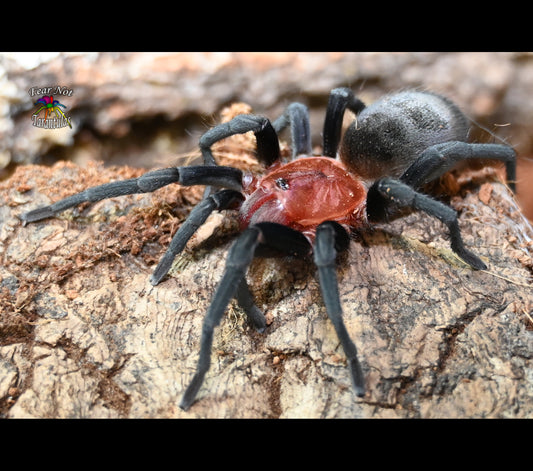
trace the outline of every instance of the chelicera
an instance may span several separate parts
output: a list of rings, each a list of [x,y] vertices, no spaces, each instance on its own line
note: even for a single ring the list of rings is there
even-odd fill
[[[494,159],[504,162],[510,187],[514,190],[516,154],[512,148],[503,144],[468,143],[469,121],[454,103],[442,96],[424,91],[406,91],[386,96],[368,107],[347,88],[336,88],[330,93],[323,130],[323,156],[313,156],[307,107],[295,102],[274,122],[257,115],[240,115],[207,131],[199,140],[204,165],[152,170],[140,177],[93,187],[50,205],[20,215],[25,224],[47,218],[78,204],[129,194],[151,192],[171,183],[207,186],[204,197],[180,227],[151,277],[150,282],[156,286],[169,271],[176,255],[181,252],[192,235],[214,210],[237,209],[242,232],[229,250],[224,273],[204,319],[197,369],[182,398],[180,406],[185,411],[192,405],[209,369],[213,334],[231,300],[235,298],[256,328],[262,332],[266,327],[265,317],[255,304],[246,279],[247,269],[255,256],[285,255],[300,257],[312,256],[316,266],[325,307],[345,353],[355,395],[362,397],[365,393],[364,376],[355,345],[344,326],[336,276],[336,256],[349,247],[351,232],[374,222],[385,221],[405,209],[422,211],[440,220],[448,229],[452,251],[475,270],[487,268],[481,259],[464,246],[455,209],[421,192],[425,185],[438,178],[460,161],[475,159]],[[263,175],[247,174],[236,168],[217,165],[211,150],[214,143],[230,136],[251,131],[256,135],[257,159],[266,167]],[[288,163],[281,160],[278,134],[288,127],[291,131],[292,158]],[[342,122],[346,109],[355,113],[355,118],[342,137]]]

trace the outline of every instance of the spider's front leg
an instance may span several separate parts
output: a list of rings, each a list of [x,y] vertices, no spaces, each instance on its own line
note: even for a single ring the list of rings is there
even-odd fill
[[[261,330],[265,327],[264,317],[253,304],[252,296],[246,283],[245,278],[246,272],[254,257],[258,248],[265,246],[280,252],[297,256],[303,256],[309,253],[311,248],[306,238],[300,233],[285,226],[273,223],[259,223],[247,228],[234,243],[229,251],[223,276],[215,292],[203,322],[200,346],[200,351],[196,371],[180,402],[180,408],[187,410],[193,403],[209,368],[214,329],[220,322],[223,314],[232,298],[236,297],[238,302],[243,308],[256,327]]]
[[[200,185],[207,185],[231,189],[237,191],[242,191],[242,171],[231,167],[223,167],[192,166],[188,167],[174,167],[150,171],[137,178],[108,183],[91,188],[61,200],[51,205],[46,206],[24,213],[19,216],[24,223],[33,222],[48,218],[84,202],[95,202],[105,199],[125,195],[151,192],[173,183],[178,183],[185,186]]]
[[[322,295],[328,316],[333,324],[347,358],[354,391],[358,397],[363,397],[365,393],[365,383],[362,369],[357,356],[357,349],[350,337],[343,321],[336,272],[336,257],[338,252],[346,250],[349,243],[348,233],[337,223],[332,221],[326,221],[317,227],[314,249],[314,257],[318,270],[319,279]]]

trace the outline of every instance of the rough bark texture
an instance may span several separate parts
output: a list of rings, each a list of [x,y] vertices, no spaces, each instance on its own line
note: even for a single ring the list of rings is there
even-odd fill
[[[532,173],[533,81],[533,54],[508,52],[448,53],[290,53],[127,53],[61,54],[31,62],[32,55],[0,55],[0,173],[18,163],[48,163],[63,159],[83,164],[90,160],[147,168],[164,165],[165,161],[175,162],[178,155],[190,152],[197,144],[199,136],[217,119],[211,117],[229,103],[241,101],[248,103],[259,113],[276,118],[290,101],[302,101],[309,106],[312,116],[312,130],[315,144],[319,144],[328,91],[336,86],[351,86],[365,102],[370,102],[389,92],[408,87],[422,87],[446,94],[460,105],[472,119],[512,144],[521,156],[518,189],[519,201],[527,216],[533,219],[533,196],[526,175]],[[27,92],[32,88],[57,86],[72,90],[72,96],[56,95],[73,121],[73,129],[65,128],[52,131],[33,127],[31,116],[36,109],[34,103],[38,97]],[[486,140],[492,138],[477,131],[473,137]]]
[[[223,269],[225,256],[236,228],[230,213],[214,215],[175,264],[170,277],[157,287],[150,286],[148,277],[176,229],[201,194],[201,188],[184,189],[174,185],[148,195],[125,196],[63,213],[60,217],[22,227],[17,214],[93,185],[142,173],[139,169],[60,163],[50,167],[22,166],[0,188],[0,277],[2,318],[0,325],[0,414],[9,417],[310,417],[533,417],[532,231],[506,187],[491,177],[482,176],[469,185],[470,178],[450,176],[446,185],[457,188],[451,204],[461,213],[460,223],[466,243],[490,265],[487,271],[472,271],[450,252],[445,229],[439,222],[417,212],[359,235],[339,264],[339,281],[346,325],[357,345],[366,375],[368,394],[361,400],[353,395],[343,353],[324,309],[312,263],[300,260],[259,259],[254,262],[247,278],[270,324],[264,334],[254,332],[237,306],[232,305],[215,335],[212,366],[195,404],[185,413],[176,405],[195,368],[202,320]],[[254,157],[249,152],[251,136],[240,136],[217,147],[225,163],[248,168]]]
[[[451,95],[474,119],[513,143],[521,155],[518,182],[520,204],[526,209],[532,199],[524,172],[531,152],[533,55],[524,53],[270,54],[62,54],[32,67],[0,55],[0,166],[4,180],[0,184],[0,417],[533,417],[533,314],[531,229],[508,190],[491,173],[454,173],[443,181],[458,212],[465,242],[489,264],[489,270],[476,272],[463,265],[450,251],[445,228],[435,220],[417,212],[358,235],[339,264],[339,282],[347,327],[358,348],[367,379],[368,393],[362,400],[352,394],[344,356],[323,306],[313,265],[309,261],[268,259],[254,261],[247,279],[270,324],[264,334],[254,332],[237,306],[231,305],[215,337],[212,366],[196,403],[186,414],[176,406],[195,369],[202,320],[223,270],[225,257],[237,228],[231,213],[214,214],[177,260],[169,277],[157,287],[150,286],[149,276],[177,228],[200,197],[203,189],[171,186],[148,195],[126,196],[71,210],[49,220],[23,226],[16,215],[99,183],[140,175],[148,168],[186,164],[194,159],[198,137],[220,117],[208,117],[230,102],[245,100],[257,111],[276,118],[290,100],[304,101],[310,108],[315,144],[319,144],[328,90],[350,84],[368,102],[391,90],[413,86],[429,88]],[[29,118],[35,110],[28,88],[58,85],[70,88],[75,92],[62,100],[73,119],[73,129],[36,129]],[[245,168],[254,167],[252,137],[237,136],[216,146],[219,161]]]

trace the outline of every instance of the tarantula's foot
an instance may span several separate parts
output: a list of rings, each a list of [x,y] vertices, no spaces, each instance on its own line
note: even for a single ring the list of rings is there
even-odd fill
[[[463,248],[460,252],[456,250],[457,255],[461,258],[462,262],[463,261],[475,270],[486,270],[487,266],[478,256],[471,252]]]
[[[22,221],[25,226],[28,223],[35,222],[44,219],[52,217],[55,215],[55,211],[52,210],[50,206],[45,206],[21,214],[18,216]]]

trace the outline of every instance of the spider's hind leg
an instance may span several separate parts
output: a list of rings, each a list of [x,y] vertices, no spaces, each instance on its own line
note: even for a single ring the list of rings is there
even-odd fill
[[[284,112],[272,125],[278,134],[285,128],[290,125],[291,138],[292,144],[292,156],[295,158],[300,155],[311,155],[312,151],[311,135],[308,110],[306,106],[296,102],[289,105]]]
[[[492,159],[501,161],[505,163],[508,184],[509,188],[514,192],[516,191],[516,152],[509,146],[501,144],[492,144],[470,143],[458,141],[451,141],[432,146],[425,150],[420,156],[404,173],[400,178],[400,180],[415,189],[419,189],[427,183],[434,180],[453,168],[454,165],[461,161],[471,160]]]
[[[386,177],[376,181],[368,191],[367,200],[367,213],[370,220],[375,222],[381,220],[387,213],[387,208],[409,208],[425,212],[430,215],[435,217],[447,226],[449,231],[451,248],[462,260],[476,270],[482,270],[487,268],[481,259],[465,247],[460,231],[456,210],[428,196],[418,192],[405,183],[391,178]]]
[[[211,146],[221,140],[237,134],[243,134],[247,132],[253,131],[256,138],[257,148],[256,152],[258,160],[266,166],[270,165],[279,159],[280,153],[278,137],[274,128],[268,119],[261,116],[249,114],[243,114],[235,117],[229,121],[218,125],[210,129],[202,135],[199,141],[199,145],[205,165],[212,166],[217,165],[212,153]]]
[[[347,108],[355,114],[357,114],[365,108],[365,104],[354,95],[351,89],[343,87],[332,89],[329,96],[323,130],[323,155],[330,157],[335,158],[341,138],[342,124],[345,111]]]

